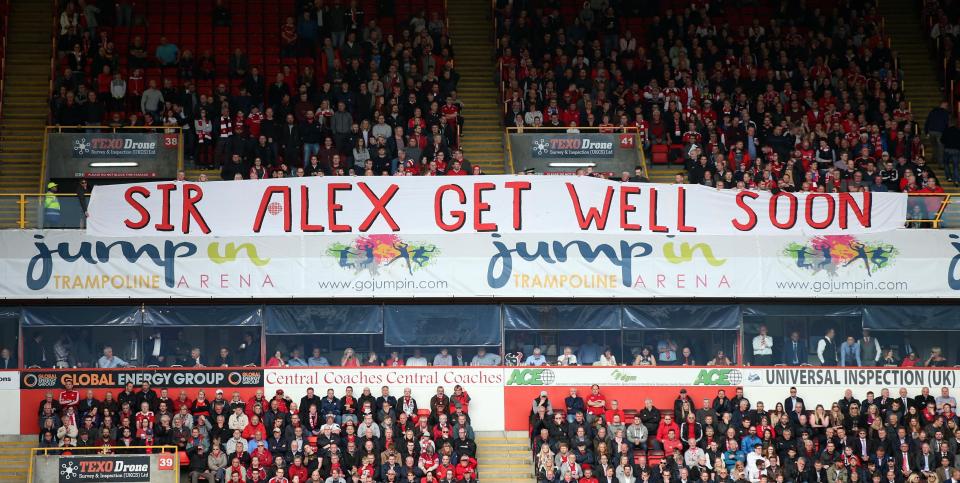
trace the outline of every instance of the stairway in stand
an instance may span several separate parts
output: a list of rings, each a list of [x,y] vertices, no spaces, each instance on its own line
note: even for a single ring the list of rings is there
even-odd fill
[[[529,483],[536,480],[533,471],[533,465],[528,434],[524,432],[477,432],[476,437],[478,452],[479,481],[486,483]]]
[[[40,193],[43,173],[41,173],[43,133],[47,122],[51,53],[51,34],[52,2],[35,0],[12,0],[11,5],[5,72],[2,117],[0,121],[0,194]],[[18,219],[19,209],[13,197],[0,197],[0,228],[14,228]],[[27,206],[36,207],[36,199]]]
[[[23,483],[27,482],[30,463],[30,449],[37,446],[36,440],[36,436],[6,436],[0,437],[0,483]]]
[[[900,61],[900,68],[903,74],[903,83],[906,99],[910,102],[914,120],[919,123],[921,131],[928,114],[933,108],[937,107],[944,97],[937,74],[940,69],[940,60],[935,58],[927,45],[925,31],[920,24],[919,10],[912,0],[881,0],[880,5],[880,13],[884,16],[886,34],[891,38],[891,48]],[[960,193],[959,189],[952,183],[947,183],[944,171],[938,163],[933,162],[933,148],[929,139],[924,139],[924,143],[927,163],[935,172],[945,191],[952,193]]]
[[[462,140],[465,158],[474,165],[480,165],[487,174],[503,174],[505,170],[502,117],[499,89],[496,83],[496,64],[494,59],[493,24],[489,3],[473,0],[449,0],[447,9],[451,37],[454,43],[455,67],[460,76],[458,87],[458,97],[464,104],[463,115],[465,124]]]

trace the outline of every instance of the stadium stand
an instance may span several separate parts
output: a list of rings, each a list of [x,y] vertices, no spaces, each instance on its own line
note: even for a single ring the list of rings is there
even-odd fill
[[[718,482],[806,482],[869,481],[886,483],[955,481],[960,475],[956,462],[957,434],[956,398],[947,387],[937,391],[925,388],[918,394],[909,394],[905,388],[887,388],[856,395],[849,389],[831,405],[804,406],[803,395],[793,386],[781,401],[754,401],[719,390],[716,397],[696,401],[681,389],[672,407],[655,407],[648,401],[644,408],[617,408],[595,384],[587,396],[574,392],[561,403],[542,396],[533,401],[531,411],[531,444],[539,483],[562,481],[621,482],[713,481]],[[583,410],[590,403],[586,418]]]
[[[428,402],[410,397],[409,389],[384,387],[375,394],[368,388],[347,388],[344,394],[335,394],[333,389],[308,388],[302,398],[278,389],[275,394],[264,395],[262,390],[249,399],[243,399],[238,391],[226,396],[221,389],[209,396],[203,391],[173,393],[144,384],[139,389],[131,385],[116,394],[106,393],[102,401],[69,385],[55,394],[50,391],[36,409],[41,425],[38,443],[40,448],[54,448],[60,454],[135,454],[144,450],[125,447],[176,446],[187,481],[288,483],[361,481],[394,482],[476,482],[479,476],[477,438],[468,415],[470,398],[466,388],[456,385],[448,395],[441,386]]]
[[[333,2],[316,9],[312,2],[150,2],[136,4],[130,19],[103,19],[88,33],[65,35],[62,25],[70,12],[81,17],[72,3],[65,4],[59,24],[57,69],[50,118],[57,125],[103,124],[115,127],[170,124],[184,127],[187,165],[221,170],[220,177],[273,176],[276,171],[293,177],[301,167],[305,176],[322,169],[325,174],[396,171],[398,165],[408,172],[427,173],[430,161],[437,160],[438,172],[453,171],[465,119],[478,124],[473,141],[464,147],[479,157],[475,165],[502,173],[502,152],[490,147],[501,136],[493,121],[499,121],[490,96],[489,81],[481,73],[492,70],[482,37],[488,37],[484,11],[469,2],[458,2],[467,46],[464,65],[473,72],[464,85],[475,89],[485,82],[488,89],[465,96],[478,110],[467,117],[457,90],[461,75],[455,65],[452,39],[447,26],[445,1],[417,0],[398,2]],[[295,128],[282,133],[288,114],[293,115]],[[464,174],[470,174],[470,159],[462,162]],[[403,127],[402,137],[394,138],[394,127]],[[313,154],[320,154],[313,168],[309,160]],[[239,154],[239,165],[230,162],[233,154]],[[337,115],[342,101],[347,115]],[[258,136],[265,135],[265,142],[258,148]],[[75,109],[70,97],[80,99]],[[328,136],[333,146],[323,147]]]
[[[639,6],[622,12],[603,7],[604,3],[564,1],[543,9],[523,8],[507,2],[498,3],[498,42],[505,122],[509,126],[560,128],[568,126],[640,126],[652,164],[664,167],[654,171],[653,181],[674,182],[676,171],[682,169],[688,182],[754,189],[856,191],[863,189],[937,193],[957,175],[943,172],[939,147],[928,153],[924,144],[924,110],[917,116],[903,93],[902,71],[874,2],[844,2],[839,8],[828,2],[810,2],[805,5],[758,1],[741,8],[710,2],[664,2],[650,14]]]

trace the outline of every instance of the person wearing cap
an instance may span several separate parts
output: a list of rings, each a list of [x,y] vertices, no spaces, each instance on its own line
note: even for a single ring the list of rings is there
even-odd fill
[[[270,436],[267,442],[267,447],[270,452],[275,455],[286,455],[289,450],[289,441],[283,437],[283,432],[282,428],[278,426],[273,428]]]
[[[47,184],[47,191],[44,197],[43,203],[44,211],[44,228],[56,228],[60,227],[61,209],[59,199],[57,195],[58,189],[58,184],[52,181]]]

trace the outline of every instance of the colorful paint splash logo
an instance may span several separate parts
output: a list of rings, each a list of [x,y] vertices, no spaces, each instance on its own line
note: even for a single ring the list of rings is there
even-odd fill
[[[403,266],[411,276],[415,270],[419,270],[429,265],[440,255],[440,251],[435,245],[413,242],[406,242],[396,235],[370,235],[356,238],[349,244],[335,243],[328,247],[326,253],[338,260],[338,265],[344,269],[352,269],[357,273],[368,271],[371,276],[379,274],[379,268],[397,264]]]
[[[836,276],[839,270],[849,267],[863,267],[869,276],[892,265],[894,258],[899,254],[896,247],[887,243],[859,241],[856,237],[848,235],[816,236],[805,243],[793,242],[784,248],[783,254],[791,260],[797,268],[809,271],[815,274],[825,272],[831,276]]]

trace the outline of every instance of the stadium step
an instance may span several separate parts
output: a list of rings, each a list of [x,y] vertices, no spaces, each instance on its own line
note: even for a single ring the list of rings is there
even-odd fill
[[[476,436],[478,450],[477,457],[481,480],[486,482],[505,483],[528,483],[534,480],[532,454],[529,448],[529,438],[526,432],[478,432]]]
[[[458,98],[464,102],[464,129],[461,142],[465,157],[474,165],[479,165],[487,174],[503,174],[506,168],[505,163],[502,120],[500,112],[499,91],[496,82],[496,68],[490,5],[473,0],[448,0],[447,7],[451,32],[457,44],[457,69],[461,77],[458,87]]]
[[[903,74],[903,87],[915,121],[922,125],[928,113],[945,98],[937,75],[942,61],[933,57],[925,39],[926,33],[917,20],[921,16],[918,7],[910,0],[882,0],[879,5],[879,9],[885,20],[885,32],[890,36],[891,48],[898,56]],[[924,138],[924,147],[927,164],[935,173],[945,191],[949,193],[960,193],[960,187],[952,183],[948,183],[942,166],[933,159],[933,147],[929,139]]]
[[[2,116],[0,120],[0,194],[38,193],[42,183],[43,132],[47,121],[50,82],[52,2],[14,1],[11,5],[7,38],[7,54],[5,62]],[[19,210],[12,197],[0,197],[0,227],[16,226]],[[3,465],[18,471],[0,471],[0,481],[26,481],[27,453],[23,453],[23,464]],[[8,448],[0,442],[0,461],[7,462]]]
[[[36,446],[36,441],[34,436],[4,436],[0,444],[0,477],[0,483],[11,482],[26,482],[28,479],[28,470],[30,466],[30,449]]]

